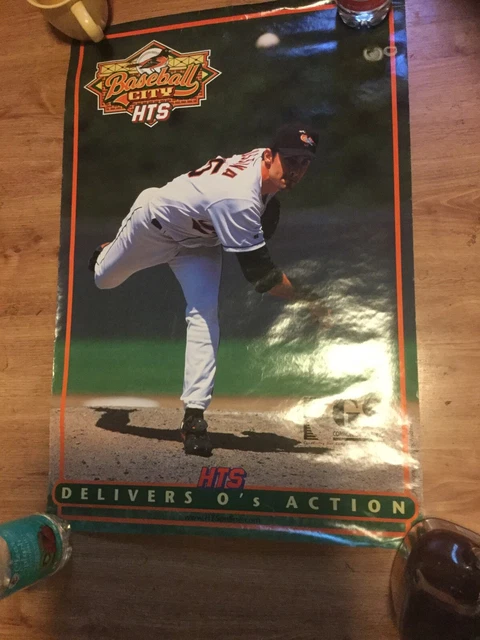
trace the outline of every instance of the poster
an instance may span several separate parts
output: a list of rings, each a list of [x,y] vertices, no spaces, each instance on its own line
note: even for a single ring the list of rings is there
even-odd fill
[[[418,459],[418,389],[415,328],[405,3],[397,0],[388,20],[375,29],[356,32],[339,21],[332,3],[269,3],[174,16],[114,26],[100,45],[74,45],[67,80],[58,304],[52,401],[49,509],[68,520],[75,530],[240,535],[356,545],[395,545],[418,515],[421,502],[421,477]],[[280,127],[296,125],[306,147],[315,147],[315,155],[299,184],[276,193],[280,206],[279,223],[270,239],[263,228],[253,235],[282,275],[310,295],[288,300],[255,289],[239,259],[255,249],[253,238],[245,249],[244,210],[233,224],[231,211],[241,194],[234,181],[246,181],[252,157],[260,168]],[[187,454],[182,443],[183,398],[194,396],[208,377],[214,394],[204,413],[212,451],[207,455]],[[201,216],[187,202],[193,180],[209,180],[231,180],[233,194],[218,218]],[[134,239],[128,274],[110,271],[103,282],[87,268],[96,246],[109,243],[96,258],[99,264],[127,246],[139,210],[146,212],[144,245]],[[205,237],[205,263],[198,256],[199,247],[183,246],[179,228],[190,215],[193,238]],[[210,333],[199,348],[186,352],[186,335],[199,319]],[[168,264],[143,267],[157,256],[149,243],[156,241]],[[202,351],[216,339],[212,327],[220,328],[217,356]],[[197,357],[211,368],[199,374]],[[263,206],[275,194],[261,194]],[[218,327],[215,295],[218,288]]]

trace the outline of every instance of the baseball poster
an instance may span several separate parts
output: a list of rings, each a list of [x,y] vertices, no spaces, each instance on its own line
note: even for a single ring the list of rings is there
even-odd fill
[[[421,510],[421,473],[418,460],[418,386],[416,354],[405,7],[403,0],[396,0],[388,19],[372,30],[356,30],[343,25],[330,2],[246,5],[112,26],[102,44],[73,45],[67,82],[57,320],[52,391],[49,508],[81,531],[247,536],[356,545],[390,546],[402,538]]]

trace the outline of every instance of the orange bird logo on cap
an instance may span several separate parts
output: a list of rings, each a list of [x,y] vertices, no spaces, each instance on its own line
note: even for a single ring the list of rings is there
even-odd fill
[[[301,141],[307,146],[315,147],[315,143],[313,139],[304,131],[300,131],[301,136],[300,137]]]

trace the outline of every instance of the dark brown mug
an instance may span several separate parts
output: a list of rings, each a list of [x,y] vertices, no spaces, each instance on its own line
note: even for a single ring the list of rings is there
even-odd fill
[[[427,518],[416,523],[403,540],[396,554],[391,573],[391,595],[397,623],[402,640],[480,640],[480,535],[448,521],[435,518]]]

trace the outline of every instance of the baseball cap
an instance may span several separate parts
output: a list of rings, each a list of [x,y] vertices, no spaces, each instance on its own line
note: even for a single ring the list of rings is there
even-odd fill
[[[284,125],[278,129],[270,146],[271,150],[279,151],[286,156],[305,156],[314,159],[319,137],[319,133],[304,125],[298,124],[288,124]]]

